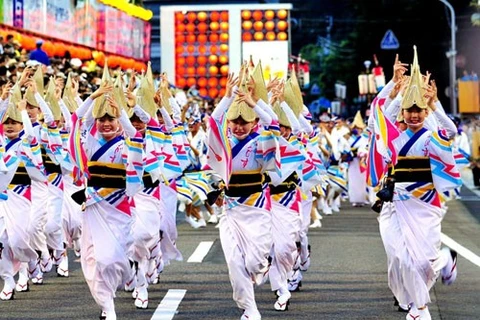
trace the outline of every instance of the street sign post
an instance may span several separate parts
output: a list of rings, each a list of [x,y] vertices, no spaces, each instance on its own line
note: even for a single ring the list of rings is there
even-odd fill
[[[388,29],[390,30],[387,30],[381,42],[381,49],[386,50],[391,50],[398,49],[399,47],[399,42],[392,30]]]

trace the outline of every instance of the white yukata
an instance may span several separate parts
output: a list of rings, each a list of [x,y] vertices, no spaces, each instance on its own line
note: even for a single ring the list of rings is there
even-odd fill
[[[442,111],[438,110],[433,113],[439,123],[446,130],[432,131],[423,128],[415,135],[409,128],[392,142],[400,159],[404,157],[410,158],[423,159],[430,162],[433,182],[414,181],[410,182],[396,182],[393,202],[385,204],[379,217],[379,227],[386,251],[388,260],[388,278],[389,286],[401,305],[408,305],[413,302],[414,307],[421,307],[430,302],[429,292],[443,268],[447,266],[450,253],[440,252],[441,240],[441,224],[444,214],[441,208],[440,193],[456,187],[461,183],[460,176],[455,167],[450,138],[454,136],[456,129],[454,124]]]
[[[88,166],[97,165],[126,170],[126,188],[87,187],[86,192],[85,210],[83,214],[81,244],[81,262],[83,272],[91,293],[96,302],[107,314],[114,313],[114,299],[117,288],[124,286],[131,276],[131,267],[130,260],[133,238],[131,233],[133,220],[131,209],[131,198],[141,187],[140,179],[143,172],[143,156],[142,139],[130,122],[126,113],[123,109],[119,120],[124,131],[126,139],[120,135],[106,142],[97,132],[92,114],[93,100],[88,98],[75,113],[74,117],[79,119],[74,121],[74,135],[81,134],[81,128],[87,129],[86,136],[81,147],[85,152],[86,157],[89,161]],[[76,154],[73,159],[79,159]],[[84,164],[79,164],[80,169]]]
[[[22,111],[22,117],[24,125],[23,137],[12,140],[7,140],[2,143],[1,165],[2,169],[0,173],[0,258],[0,277],[6,282],[0,298],[5,299],[15,288],[14,276],[19,270],[22,263],[28,264],[28,268],[32,271],[32,276],[36,276],[38,255],[30,244],[30,234],[28,228],[31,217],[31,184],[16,184],[14,178],[15,174],[28,175],[28,180],[42,182],[46,181],[39,145],[35,137],[26,111]]]
[[[366,179],[366,171],[362,164],[367,154],[368,139],[362,134],[358,134],[356,135],[352,135],[349,139],[350,147],[353,153],[353,159],[349,162],[347,174],[348,174],[348,194],[350,203],[355,204],[366,204],[368,197]]]
[[[269,258],[272,245],[272,227],[271,202],[266,183],[259,192],[239,197],[229,197],[227,189],[225,197],[226,215],[219,221],[220,239],[229,270],[229,275],[233,290],[233,298],[239,308],[244,310],[244,316],[251,317],[260,317],[254,295],[254,284],[261,285],[266,279],[270,265]],[[272,121],[271,117],[257,105],[254,109],[260,119],[261,123],[268,123],[271,127],[261,133],[251,132],[248,137],[240,141],[232,136],[227,136],[232,147],[231,169],[234,174],[262,174],[268,171],[273,171],[276,167],[275,162],[279,160],[279,150],[277,137],[271,132],[275,130],[277,135],[279,128]],[[219,129],[226,133],[226,119],[223,118],[233,99],[224,97],[212,114],[207,159],[208,165],[217,173],[225,172],[223,166],[227,166],[227,160],[218,162],[218,151],[220,146],[212,143],[212,127],[220,122]]]

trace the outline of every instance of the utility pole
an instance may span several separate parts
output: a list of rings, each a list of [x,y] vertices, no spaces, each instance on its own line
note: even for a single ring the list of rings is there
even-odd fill
[[[450,50],[445,54],[449,60],[450,70],[450,100],[451,112],[453,115],[457,115],[457,103],[455,86],[456,84],[456,53],[457,55],[456,46],[456,33],[455,12],[453,6],[446,0],[438,0],[441,2],[450,10],[451,18],[450,17],[451,40],[451,46]]]

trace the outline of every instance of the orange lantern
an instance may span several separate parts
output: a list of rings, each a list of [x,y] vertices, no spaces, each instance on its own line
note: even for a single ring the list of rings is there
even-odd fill
[[[213,43],[218,42],[219,38],[219,35],[215,33],[211,33],[213,34],[210,34],[209,39],[209,41]]]
[[[268,10],[266,11],[265,12],[265,17],[267,20],[271,20],[274,19],[275,15],[274,11],[272,10]]]
[[[184,43],[186,39],[184,35],[182,34],[180,34],[175,37],[176,44],[182,44]]]
[[[189,12],[187,15],[187,17],[188,21],[193,23],[196,20],[197,16],[195,12]]]
[[[199,34],[197,38],[198,42],[201,43],[206,43],[207,41],[207,35],[203,34]]]
[[[187,48],[187,52],[191,54],[193,54],[195,51],[195,46],[193,45],[188,45]]]
[[[198,56],[197,59],[197,63],[200,65],[204,65],[206,64],[208,59],[207,58],[206,56]]]
[[[209,74],[212,75],[217,75],[218,73],[218,67],[214,66],[210,66],[209,69]]]
[[[224,55],[223,55],[219,57],[218,60],[220,63],[221,64],[227,64],[228,62],[228,57]]]
[[[204,77],[202,77],[198,79],[197,84],[200,87],[206,87],[208,82],[206,78]]]
[[[285,31],[287,29],[288,25],[289,24],[285,21],[279,21],[277,24],[277,26],[278,30],[283,31]]]
[[[200,88],[198,91],[200,96],[207,96],[208,94],[208,92],[206,88]]]
[[[210,48],[210,53],[212,54],[216,54],[218,50],[218,47],[216,45],[212,45]]]
[[[220,67],[220,73],[223,75],[227,75],[229,71],[229,67],[228,65],[224,65]],[[225,86],[223,85],[221,84],[221,86]],[[222,79],[224,79],[223,77]]]
[[[201,11],[201,13],[200,11],[197,15],[197,19],[201,22],[205,21],[207,18],[208,17],[206,12]]]
[[[176,64],[180,66],[180,65],[182,66],[184,65],[186,61],[185,57],[178,57],[176,60]]]
[[[186,60],[187,65],[192,66],[195,64],[196,60],[195,56],[188,56],[187,55]]]
[[[229,80],[225,77],[224,77],[220,78],[220,79],[219,83],[221,87],[226,87],[226,85],[228,81]],[[224,67],[226,66],[221,66]]]
[[[242,35],[242,40],[246,42],[251,41],[252,39],[252,34],[249,32],[244,32]]]
[[[287,36],[288,37],[286,32],[279,32],[277,35],[277,39],[282,41],[287,40]]]
[[[252,22],[248,20],[244,21],[243,20],[242,27],[245,30],[250,30],[252,27]]]
[[[253,25],[254,30],[258,31],[262,31],[263,27],[263,22],[259,21],[256,21]]]
[[[261,20],[263,16],[263,15],[262,11],[258,10],[255,10],[252,15],[253,19],[257,21]]]
[[[247,10],[243,10],[241,13],[241,15],[244,20],[248,20],[251,19],[252,14],[251,11]]]
[[[189,43],[194,43],[196,40],[196,36],[193,34],[188,34],[186,37],[186,42]]]
[[[198,31],[201,33],[205,33],[208,29],[208,25],[206,23],[202,22],[198,24],[197,27]]]
[[[193,33],[195,30],[195,25],[192,23],[190,23],[186,25],[186,31],[190,33]]]
[[[180,77],[176,79],[176,86],[182,88],[186,86],[186,80],[183,78]]]
[[[208,79],[208,86],[211,87],[216,87],[218,84],[218,79],[216,77],[212,77]]]
[[[269,31],[270,31],[274,30],[275,26],[275,22],[273,21],[266,21],[264,25],[266,30]]]
[[[279,10],[277,13],[277,17],[280,19],[286,19],[288,14],[287,11],[288,10]]]
[[[229,34],[227,33],[224,33],[220,34],[220,41],[223,42],[228,42],[229,36]]]
[[[222,11],[220,15],[221,20],[224,21],[228,21],[229,16],[228,11]]]
[[[207,74],[207,70],[205,66],[199,66],[197,69],[197,75],[201,76],[205,76]]]
[[[181,12],[176,12],[175,14],[175,18],[177,22],[183,22],[184,18],[185,18],[183,13]]]
[[[266,40],[271,41],[275,40],[276,36],[275,32],[271,31],[268,31],[265,36]]]
[[[201,54],[205,54],[207,51],[207,47],[204,45],[200,45],[198,48],[199,53]]]
[[[226,90],[225,88],[221,88],[219,92],[219,96],[221,97],[225,96]]]
[[[228,31],[229,29],[229,23],[224,21],[225,22],[221,22],[220,25],[220,29],[223,31]]]
[[[210,24],[210,30],[213,31],[218,31],[220,27],[219,23],[216,21],[212,21]]]
[[[216,11],[214,11],[210,13],[210,19],[213,21],[218,21],[220,18],[220,14]]]
[[[194,86],[196,83],[196,79],[192,77],[188,77],[186,83],[188,87],[190,87]]]
[[[177,54],[181,54],[185,51],[184,50],[183,46],[177,46],[176,48],[176,52]]]
[[[212,98],[216,98],[218,95],[218,91],[219,93],[218,89],[214,88],[210,88],[208,91],[208,95]]]
[[[185,76],[186,74],[186,69],[183,67],[178,67],[176,70],[176,74],[180,76]]]
[[[184,32],[186,28],[184,24],[179,24],[176,26],[176,30],[174,30],[178,33],[182,33]]]
[[[254,38],[256,41],[260,41],[263,40],[264,36],[265,35],[261,32],[255,32],[254,34]]]
[[[213,65],[217,63],[218,61],[218,57],[216,55],[212,54],[213,55],[210,55],[208,59],[209,63]]]
[[[226,44],[222,44],[219,46],[220,52],[224,53],[228,52],[228,45]]]

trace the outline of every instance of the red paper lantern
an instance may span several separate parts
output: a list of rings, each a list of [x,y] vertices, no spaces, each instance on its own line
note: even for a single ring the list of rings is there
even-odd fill
[[[252,15],[253,19],[257,21],[261,20],[263,16],[263,15],[262,11],[258,10],[255,10]]]
[[[223,55],[221,56],[220,56],[218,60],[220,63],[221,64],[227,64],[228,62],[228,56]]]
[[[279,21],[277,24],[277,26],[278,30],[283,31],[285,31],[287,29],[288,25],[289,24],[285,21]]]
[[[176,86],[182,88],[186,86],[186,80],[184,78],[180,77],[176,79]]]
[[[228,81],[229,80],[225,77],[224,77],[220,78],[220,79],[219,83],[221,87],[226,87],[226,85]]]
[[[218,42],[219,38],[219,35],[215,33],[211,33],[213,34],[210,34],[209,39],[209,41],[213,43]]]
[[[216,87],[218,84],[218,79],[216,77],[212,77],[208,79],[208,86],[211,87]]]
[[[186,75],[191,77],[196,75],[196,71],[195,67],[191,66],[190,66],[186,68]]]
[[[211,21],[218,21],[220,18],[220,14],[216,11],[214,11],[210,13],[210,17]]]
[[[205,76],[207,74],[207,70],[205,66],[199,66],[197,69],[197,75],[201,76]]]
[[[207,51],[207,47],[204,45],[200,45],[198,48],[198,52],[201,54],[205,54]]]
[[[178,57],[176,60],[176,64],[179,66],[183,66],[184,65],[186,61],[185,57]]]
[[[274,19],[275,15],[274,11],[272,10],[268,10],[266,11],[265,12],[265,17],[267,20],[271,20]]]
[[[228,42],[229,36],[229,34],[227,33],[224,33],[220,34],[220,41],[223,42]]]
[[[220,67],[220,73],[223,75],[227,75],[229,71],[229,67],[228,65],[224,65]],[[220,84],[223,86],[225,85]]]
[[[251,33],[249,32],[244,32],[242,35],[242,40],[246,42],[253,40],[251,39],[253,38]]]
[[[201,33],[205,33],[208,29],[208,25],[206,23],[202,22],[198,24],[197,27],[198,31]]]
[[[187,52],[191,54],[193,54],[195,51],[195,46],[193,45],[188,45],[187,48]]]
[[[273,21],[268,21],[266,22],[265,22],[264,26],[267,31],[271,31],[274,30],[275,26],[275,22]]]
[[[256,21],[253,25],[254,30],[258,31],[262,31],[263,27],[263,22],[259,21]]]
[[[197,15],[197,19],[202,22],[206,20],[208,16],[207,17],[207,13],[202,11],[203,12],[199,12]]]
[[[251,11],[247,10],[243,10],[241,13],[242,19],[246,20],[250,20],[252,15]]]
[[[260,41],[263,40],[264,36],[265,35],[261,32],[255,32],[254,34],[254,38],[256,41]]]
[[[209,74],[214,76],[218,74],[218,67],[214,66],[210,66],[209,69]]]
[[[199,34],[197,38],[197,40],[198,42],[204,44],[202,43],[206,43],[208,39],[207,40],[207,35],[203,34]]]
[[[200,87],[206,87],[208,83],[207,79],[204,77],[202,77],[198,79],[197,84]]]
[[[213,65],[217,63],[218,62],[218,58],[217,56],[212,54],[213,55],[210,55],[208,59],[209,63]]]
[[[186,83],[188,87],[190,87],[194,86],[196,83],[196,79],[192,77],[188,77]]]
[[[212,98],[216,98],[218,96],[219,90],[216,88],[210,88],[208,91],[208,95]]]
[[[212,21],[210,24],[210,30],[213,31],[218,31],[220,27],[219,23],[215,21]]]
[[[207,57],[205,56],[199,56],[198,55],[197,60],[198,65],[205,65],[207,62]]]
[[[176,12],[175,15],[175,20],[178,22],[183,22],[183,21],[185,18],[183,13],[181,12]]]
[[[188,21],[192,23],[196,20],[197,16],[195,12],[189,12],[187,15],[187,17]]]
[[[187,56],[186,59],[185,59],[188,66],[193,66],[195,64],[196,60],[195,56]]]
[[[190,33],[194,33],[195,31],[195,25],[192,23],[190,23],[186,25],[186,31]]]
[[[199,95],[203,96],[207,96],[208,94],[208,92],[206,88],[201,88],[198,90],[199,94]]]
[[[288,37],[286,32],[279,32],[277,35],[277,39],[282,41],[287,40]]]
[[[228,11],[222,11],[220,15],[221,20],[224,21],[228,21],[229,15]]]
[[[194,43],[196,40],[196,36],[193,34],[188,34],[186,38],[186,42],[189,43]]]
[[[220,52],[224,53],[228,52],[228,45],[226,44],[222,44],[219,46]]]
[[[277,17],[280,19],[286,19],[288,15],[287,10],[279,10],[277,13]]]

